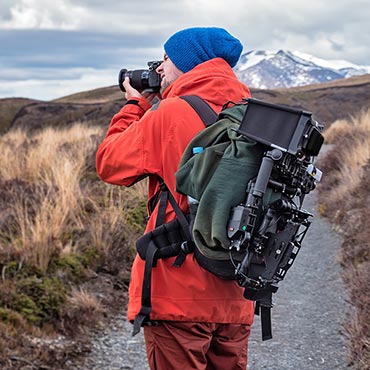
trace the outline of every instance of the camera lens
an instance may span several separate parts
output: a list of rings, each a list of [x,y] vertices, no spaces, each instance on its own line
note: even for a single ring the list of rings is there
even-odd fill
[[[147,70],[137,70],[129,71],[126,69],[122,69],[119,74],[119,86],[122,91],[125,92],[125,90],[123,86],[123,82],[126,77],[129,77],[131,86],[137,90],[142,91],[149,87],[148,82],[148,75],[149,71]]]
[[[132,87],[139,91],[142,91],[149,87],[148,80],[148,70],[135,70],[133,71],[128,71],[125,75],[125,77],[129,77],[130,79],[130,83]]]

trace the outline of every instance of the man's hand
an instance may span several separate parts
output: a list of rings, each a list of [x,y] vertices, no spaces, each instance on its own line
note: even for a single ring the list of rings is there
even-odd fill
[[[125,78],[122,84],[125,89],[125,96],[127,100],[129,100],[135,97],[136,98],[141,98],[142,96],[142,94],[137,90],[130,85],[130,81],[129,77],[125,77]]]
[[[125,96],[127,100],[129,100],[133,98],[140,98],[144,97],[151,104],[160,99],[160,94],[158,93],[144,93],[142,94],[137,90],[130,85],[130,81],[129,77],[125,77],[125,78],[122,84],[125,89]]]

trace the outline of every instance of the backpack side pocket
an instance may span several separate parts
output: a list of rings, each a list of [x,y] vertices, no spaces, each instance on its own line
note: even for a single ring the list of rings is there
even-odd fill
[[[230,143],[223,143],[207,148],[205,148],[204,151],[190,158],[184,165],[180,167],[176,174],[176,191],[180,193],[186,194],[198,200],[202,197],[203,192],[218,166],[225,150]]]

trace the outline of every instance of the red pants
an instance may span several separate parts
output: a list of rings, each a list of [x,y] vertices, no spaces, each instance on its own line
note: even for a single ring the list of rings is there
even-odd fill
[[[248,339],[250,332],[250,326],[246,324],[223,324],[207,323],[173,322],[169,321],[167,322],[162,322],[157,326],[144,327],[144,332],[149,365],[151,370],[245,370],[247,367],[247,361]]]

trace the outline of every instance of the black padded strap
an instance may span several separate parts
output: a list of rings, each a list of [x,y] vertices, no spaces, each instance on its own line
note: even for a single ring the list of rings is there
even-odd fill
[[[151,282],[152,268],[155,262],[155,256],[158,249],[154,242],[150,241],[147,252],[146,257],[145,263],[143,283],[142,288],[142,305],[140,311],[135,318],[132,336],[138,334],[142,325],[149,320],[149,316],[151,311]]]
[[[198,96],[194,95],[184,95],[186,96],[181,96],[180,98],[186,101],[197,113],[200,117],[204,123],[206,127],[207,127],[213,124],[217,119],[218,115],[210,106],[207,102]]]

